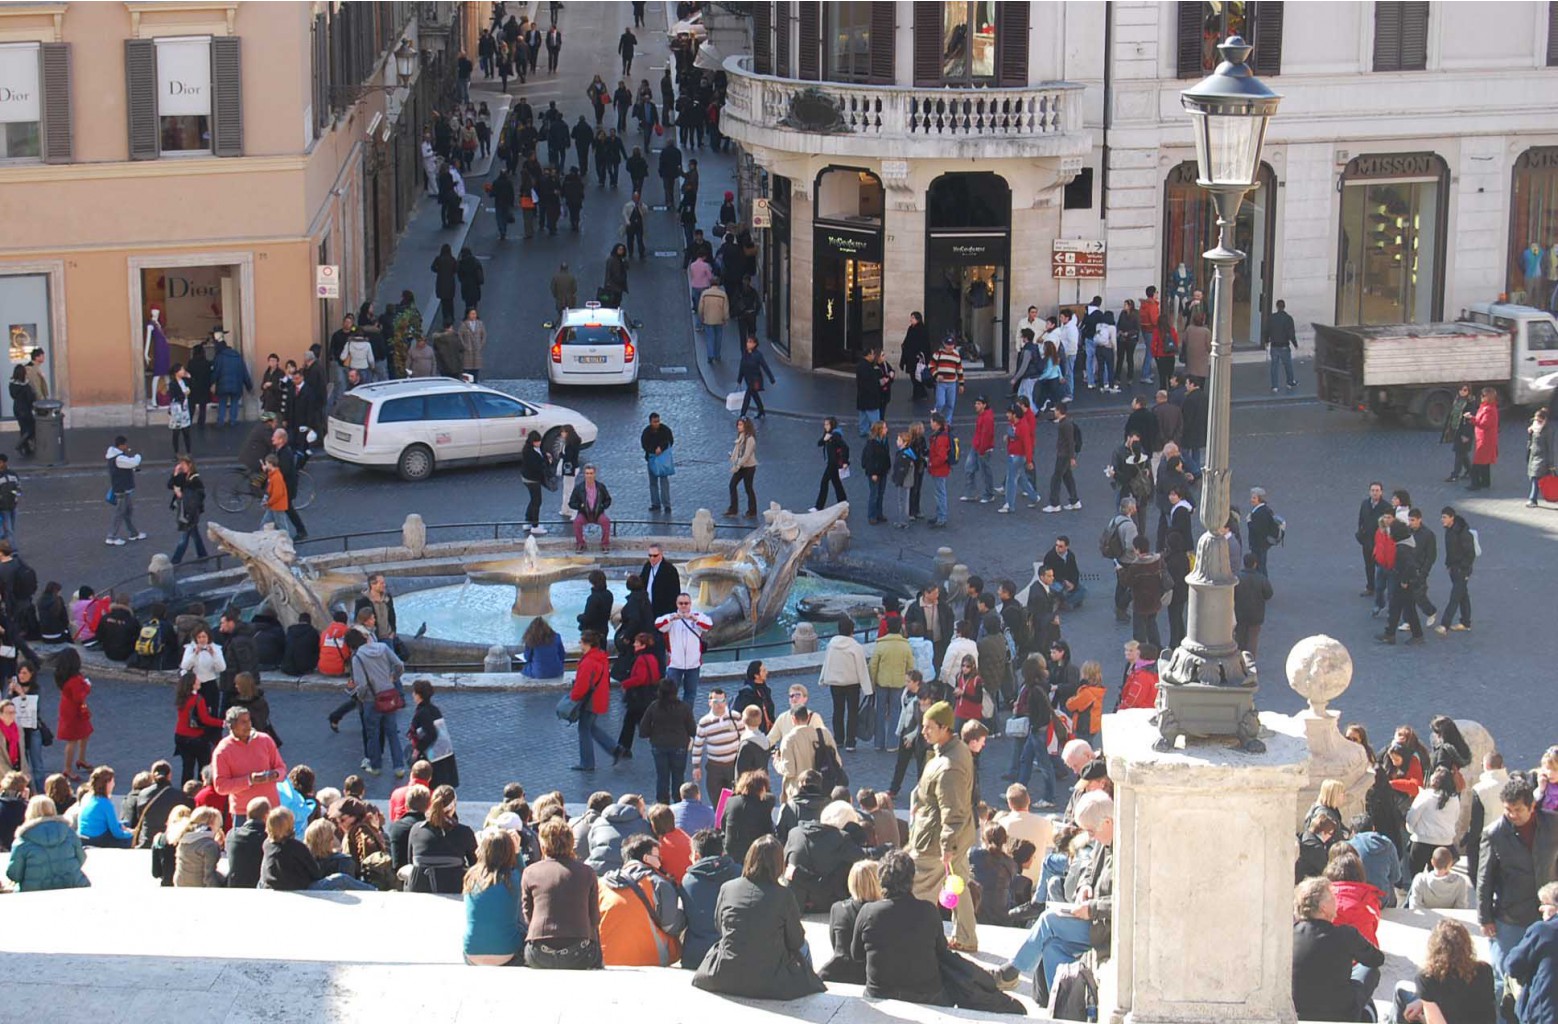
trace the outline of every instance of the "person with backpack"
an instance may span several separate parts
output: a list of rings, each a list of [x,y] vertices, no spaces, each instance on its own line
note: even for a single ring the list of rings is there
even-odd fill
[[[1116,584],[1114,598],[1115,617],[1117,622],[1126,622],[1131,601],[1131,592],[1124,582],[1123,569],[1135,556],[1133,542],[1138,533],[1135,519],[1136,499],[1128,496],[1121,499],[1117,513],[1106,526],[1099,539],[1099,549],[1102,556],[1115,562]]]
[[[1068,415],[1068,402],[1063,401],[1056,404],[1054,411],[1054,421],[1057,427],[1055,464],[1050,481],[1050,503],[1040,510],[1046,513],[1056,513],[1062,510],[1081,510],[1082,504],[1078,497],[1073,471],[1077,464],[1077,456],[1082,449],[1082,431]],[[1070,500],[1064,506],[1057,504],[1062,483],[1065,487]]]
[[[345,646],[345,637],[349,628],[347,615],[344,609],[336,609],[332,614],[332,621],[319,636],[316,670],[322,675],[341,676],[346,674],[347,654]],[[338,708],[339,714],[332,713],[331,720],[336,722],[347,713],[354,709],[355,701],[350,701],[351,706],[342,711]]]
[[[398,709],[404,706],[403,696],[397,701],[387,697],[380,701],[380,691],[391,691],[398,695],[404,664],[387,643],[376,639],[371,640],[358,630],[347,632],[345,643],[350,653],[350,674],[352,691],[356,694],[362,723],[363,755],[361,769],[374,777],[381,774],[383,746],[388,743],[396,779],[405,777],[405,761],[398,721]]]
[[[166,484],[172,495],[171,506],[175,514],[175,525],[181,537],[170,557],[175,566],[181,562],[191,542],[193,542],[197,558],[204,559],[207,553],[199,527],[205,504],[205,483],[200,477],[192,456],[184,454],[177,459],[174,471]]]
[[[180,654],[176,631],[165,604],[158,602],[149,606],[147,620],[143,622],[135,640],[133,652],[126,667],[151,671],[173,669],[178,663]]]
[[[1257,568],[1260,573],[1269,577],[1268,564],[1268,553],[1271,547],[1281,544],[1285,539],[1285,521],[1272,510],[1266,500],[1267,493],[1263,487],[1255,487],[1250,489],[1250,502],[1252,509],[1248,517],[1248,537],[1250,552],[1257,558]]]
[[[607,966],[671,966],[679,961],[681,953],[680,939],[686,928],[685,894],[678,883],[663,871],[658,841],[649,835],[635,835],[623,843],[623,863],[620,868],[606,872],[600,879],[599,937],[603,964]]]
[[[791,727],[785,733],[774,756],[774,766],[783,779],[782,799],[789,801],[799,792],[802,778],[807,772],[816,771],[822,778],[820,792],[828,794],[834,785],[846,784],[838,748],[833,736],[823,723],[820,715],[810,711],[804,702],[792,707],[790,711]]]

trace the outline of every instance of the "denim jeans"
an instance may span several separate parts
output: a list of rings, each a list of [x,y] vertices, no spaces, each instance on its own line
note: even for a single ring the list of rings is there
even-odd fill
[[[1083,342],[1085,359],[1085,377],[1087,383],[1096,385],[1098,381],[1098,361],[1095,340],[1089,339]]]
[[[1017,781],[1027,788],[1035,765],[1039,768],[1040,792],[1032,793],[1035,803],[1054,803],[1057,785],[1054,764],[1047,749],[1047,729],[1041,729],[1031,733],[1020,746],[1020,762],[1016,767]]]
[[[278,531],[286,533],[289,537],[293,536],[293,531],[286,513],[282,511],[277,511],[266,509],[260,522],[261,531],[268,524],[275,526]]]
[[[307,891],[365,891],[370,892],[377,891],[376,887],[370,883],[364,882],[344,873],[336,872],[323,878],[307,887]]]
[[[1116,349],[1105,346],[1096,348],[1097,366],[1095,381],[1101,387],[1109,386],[1118,383],[1116,372]]]
[[[1191,449],[1187,448],[1182,451],[1184,466],[1187,472],[1199,479],[1203,474],[1203,461],[1204,449],[1198,448]]]
[[[1009,454],[1006,479],[1005,503],[1014,509],[1019,499],[1018,487],[1031,496],[1033,502],[1037,503],[1040,498],[1027,471],[1026,462],[1020,454]]]
[[[47,774],[45,770],[41,729],[24,730],[24,743],[29,764],[33,779],[33,791],[42,790],[42,783]]]
[[[724,324],[701,324],[705,342],[706,355],[709,360],[720,360],[720,351]]]
[[[880,752],[886,752],[889,733],[894,733],[901,704],[902,688],[889,688],[884,686],[876,689],[874,749]]]
[[[971,449],[966,461],[967,477],[967,491],[970,496],[980,498],[986,501],[993,499],[993,478],[991,470],[991,460],[993,452],[978,453]],[[981,474],[984,481],[983,488],[978,487]]]
[[[608,755],[614,752],[616,746],[599,724],[599,717],[588,708],[583,708],[577,722],[579,749],[579,762],[584,768],[593,770],[595,766],[594,748],[592,742],[599,745]]]
[[[178,564],[184,556],[189,545],[193,540],[197,558],[207,558],[207,553],[198,526],[181,532],[179,541],[172,554],[171,559],[174,564]]]
[[[1082,957],[1090,946],[1090,921],[1054,911],[1046,911],[1031,928],[1011,962],[1020,972],[1030,973],[1042,964],[1047,989],[1052,988],[1055,972],[1061,964],[1074,962]]]
[[[684,780],[688,751],[683,747],[669,748],[656,746],[651,748],[656,777],[656,802],[668,805],[678,798],[672,795],[679,793]]]
[[[682,686],[682,699],[690,705],[696,706],[696,696],[702,667],[684,668],[671,667],[666,669],[666,678],[676,681]]]
[[[1285,381],[1288,387],[1296,387],[1296,380],[1294,374],[1291,347],[1286,345],[1270,345],[1269,350],[1269,364],[1270,386],[1272,390],[1276,390],[1279,383],[1278,369],[1279,365],[1285,370]]]
[[[948,476],[932,476],[931,479],[936,511],[934,522],[946,524],[948,516]]]
[[[883,500],[886,483],[886,478],[880,476],[868,478],[868,520],[881,520],[885,518],[883,514]]]
[[[937,381],[935,385],[935,400],[934,409],[941,412],[946,421],[950,424],[952,420],[958,393],[958,385],[956,381],[946,382]]]
[[[1088,591],[1085,585],[1079,581],[1072,590],[1067,591],[1062,583],[1058,582],[1050,586],[1051,591],[1056,597],[1062,610],[1074,610],[1081,607],[1087,596]]]
[[[381,768],[383,748],[387,741],[389,747],[392,765],[396,769],[404,767],[405,760],[401,739],[401,731],[398,726],[398,712],[380,713],[371,698],[361,703],[361,716],[364,757],[374,769]]]
[[[1395,577],[1393,571],[1376,563],[1375,574],[1375,592],[1374,605],[1377,610],[1386,608],[1389,595],[1393,587]]]
[[[225,394],[217,393],[217,425],[231,424],[236,425],[239,420],[239,405],[242,394],[232,393]]]
[[[657,476],[651,473],[648,477],[649,482],[650,502],[652,507],[669,509],[671,504],[669,476]]]
[[[16,528],[15,524],[16,512],[13,508],[12,510],[0,510],[0,539],[5,539],[15,541],[16,537]]]
[[[1527,928],[1518,925],[1511,924],[1495,919],[1495,927],[1496,933],[1489,942],[1489,952],[1494,975],[1495,1004],[1501,1006],[1505,990],[1505,963],[1509,954],[1525,935]],[[1499,1020],[1505,1024],[1515,1024],[1501,1012]]]
[[[859,437],[864,438],[869,436],[871,425],[881,420],[882,414],[880,408],[857,410],[857,431]]]

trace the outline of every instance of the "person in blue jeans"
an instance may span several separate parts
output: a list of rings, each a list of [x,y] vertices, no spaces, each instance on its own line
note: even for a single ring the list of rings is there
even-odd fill
[[[645,711],[639,726],[639,736],[649,740],[656,772],[656,802],[669,805],[679,793],[684,780],[689,746],[697,732],[697,723],[691,705],[679,698],[677,681],[663,678],[659,683],[656,698]]]
[[[1016,954],[995,972],[998,987],[1008,991],[1018,985],[1021,974],[1033,972],[1042,966],[1045,994],[1052,988],[1055,972],[1061,964],[1078,961],[1090,948],[1108,949],[1112,924],[1113,852],[1114,801],[1105,791],[1095,790],[1084,795],[1076,805],[1076,821],[1088,834],[1092,842],[1091,857],[1074,892],[1066,894],[1068,903],[1045,911],[1031,928]]]
[[[1297,344],[1295,325],[1291,315],[1286,312],[1284,300],[1277,300],[1275,310],[1268,319],[1266,335],[1261,345],[1269,349],[1270,388],[1272,393],[1278,393],[1279,377],[1279,366],[1284,370],[1286,387],[1292,392],[1297,386],[1293,368],[1292,351]]]
[[[998,512],[1008,513],[1014,510],[1020,497],[1018,488],[1031,497],[1029,508],[1039,505],[1040,498],[1031,476],[1033,465],[1033,439],[1025,429],[1019,407],[1014,404],[1007,409],[1007,425],[1005,433],[1007,459],[1005,499]]]
[[[377,639],[369,640],[361,630],[347,631],[345,642],[348,652],[350,677],[353,691],[358,695],[358,708],[361,721],[363,748],[362,770],[373,776],[380,776],[384,745],[388,743],[395,777],[405,777],[405,761],[397,711],[379,711],[375,695],[387,688],[400,691],[399,677],[405,666],[389,645]]]
[[[1057,787],[1056,773],[1048,748],[1053,709],[1047,695],[1048,675],[1042,657],[1029,657],[1021,665],[1022,688],[1012,714],[1026,717],[1029,723],[1028,737],[1015,746],[1013,760],[1009,773],[1003,775],[1003,780],[1020,782],[1026,788],[1029,784],[1036,763],[1039,768],[1040,791],[1034,795],[1039,806],[1054,805]]]
[[[861,471],[866,474],[868,483],[868,524],[875,525],[886,521],[883,508],[885,489],[892,466],[892,454],[887,437],[887,426],[885,422],[878,420],[871,424],[868,439],[862,449],[860,460]]]

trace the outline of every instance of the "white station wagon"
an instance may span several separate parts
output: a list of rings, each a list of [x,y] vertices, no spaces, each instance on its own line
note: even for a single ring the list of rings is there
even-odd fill
[[[359,465],[395,469],[404,481],[426,480],[436,469],[456,465],[519,460],[530,430],[540,431],[547,452],[561,452],[561,427],[570,425],[579,436],[582,449],[592,446],[597,436],[597,426],[583,415],[561,406],[524,401],[480,385],[450,378],[422,378],[363,384],[342,397],[329,417],[324,448],[332,458]]]
[[[599,302],[589,301],[583,307],[564,310],[559,320],[546,320],[542,326],[547,332],[549,350],[546,362],[549,386],[625,386],[636,390],[641,362],[637,332],[642,326],[641,321],[629,319],[622,309],[604,307]]]

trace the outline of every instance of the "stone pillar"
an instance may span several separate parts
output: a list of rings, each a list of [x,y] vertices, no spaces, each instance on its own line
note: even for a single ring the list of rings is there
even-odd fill
[[[938,548],[934,558],[934,564],[936,576],[943,581],[948,580],[957,562],[952,548],[947,546],[943,546]]]
[[[484,673],[504,673],[513,671],[513,663],[512,658],[506,648],[498,643],[490,646],[484,659],[483,668]]]
[[[1231,1021],[1247,1024],[1290,1024],[1296,1019],[1291,994],[1292,946],[1290,919],[1296,844],[1291,811],[1299,788],[1306,781],[1309,759],[1303,724],[1296,719],[1267,712],[1260,724],[1270,733],[1264,754],[1246,754],[1226,742],[1190,742],[1181,750],[1157,751],[1153,711],[1139,708],[1104,717],[1103,742],[1116,792],[1114,911],[1112,956],[1115,982],[1101,994],[1099,1019],[1119,1024],[1184,1024]]]
[[[707,553],[712,550],[715,538],[716,526],[711,510],[704,508],[699,508],[694,515],[691,525],[691,532],[695,549],[701,553]]]
[[[159,553],[153,556],[148,566],[148,581],[150,586],[157,589],[167,596],[171,596],[176,589],[175,578],[175,569],[169,554]]]
[[[1310,777],[1307,785],[1299,791],[1295,809],[1299,825],[1317,796],[1322,782],[1334,778],[1346,787],[1347,799],[1342,809],[1344,823],[1364,809],[1364,800],[1374,777],[1366,753],[1361,746],[1346,739],[1339,730],[1340,712],[1328,709],[1327,704],[1342,694],[1349,686],[1353,668],[1349,652],[1340,642],[1326,635],[1313,635],[1302,640],[1290,650],[1285,666],[1289,686],[1310,704],[1297,717],[1304,729],[1311,756]]]
[[[422,558],[425,552],[427,541],[427,530],[422,517],[416,513],[409,513],[405,518],[402,529],[402,544],[408,551],[411,558],[416,559]]]
[[[793,629],[791,638],[792,646],[791,653],[795,655],[816,653],[819,648],[819,637],[814,626],[808,622],[801,622]]]

